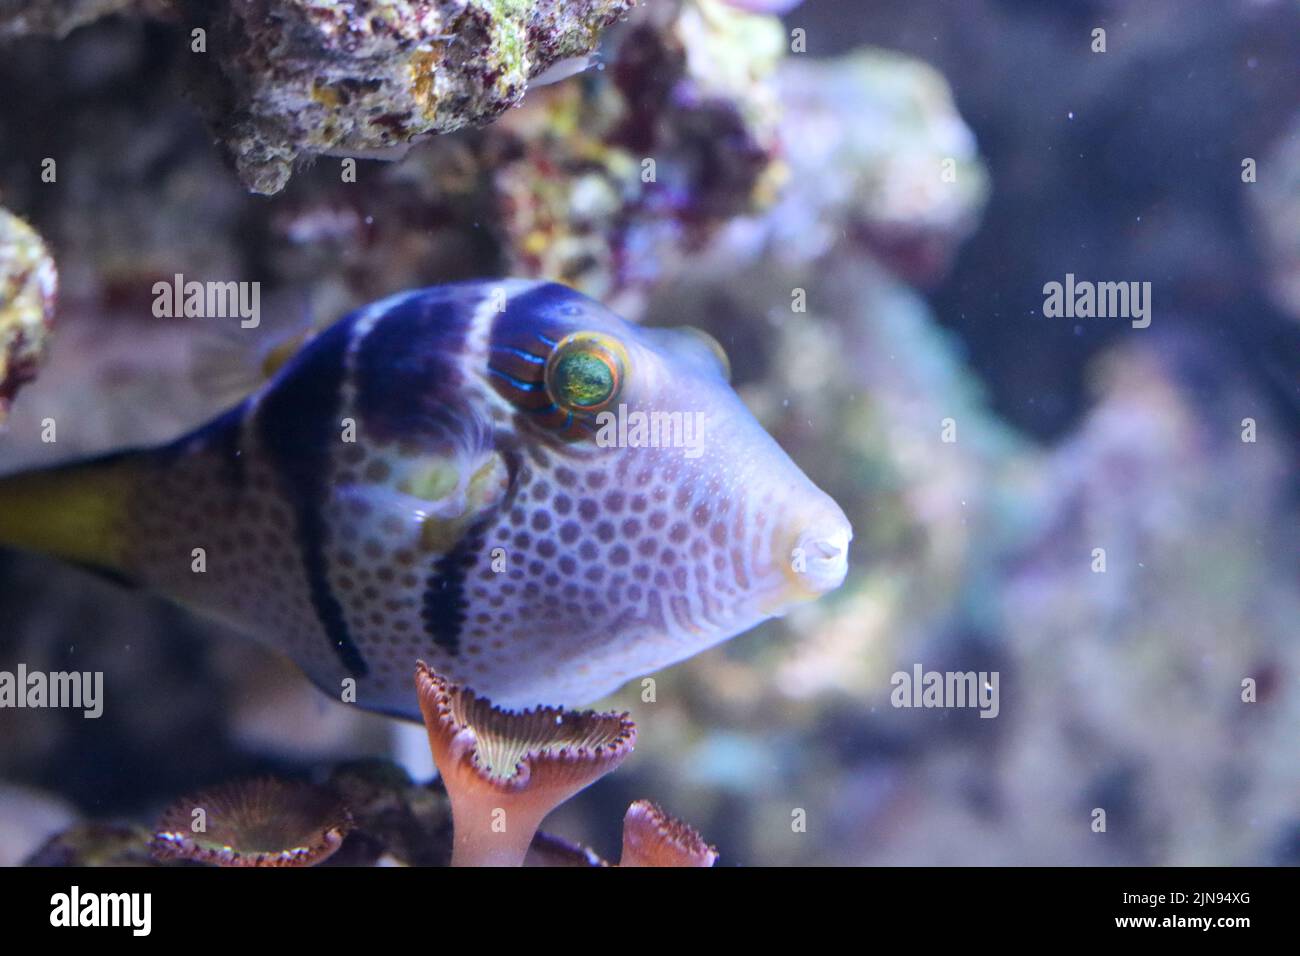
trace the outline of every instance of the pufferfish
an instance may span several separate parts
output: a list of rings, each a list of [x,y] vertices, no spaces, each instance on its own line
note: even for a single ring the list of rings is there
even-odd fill
[[[629,323],[588,297],[554,283],[510,280],[454,284],[400,293],[350,313],[294,350],[254,393],[208,424],[163,447],[135,450],[0,480],[0,543],[56,554],[154,590],[287,654],[323,691],[372,710],[419,719],[411,675],[417,659],[505,707],[585,704],[838,587],[845,577],[851,530],[846,517],[765,432],[729,385],[726,355],[700,330],[647,328]],[[636,428],[643,424],[659,412],[660,429]]]

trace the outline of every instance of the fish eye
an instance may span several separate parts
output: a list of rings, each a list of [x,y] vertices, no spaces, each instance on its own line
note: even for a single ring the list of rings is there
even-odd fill
[[[708,348],[717,361],[724,380],[731,382],[731,368],[729,358],[723,347],[714,336],[703,330],[693,326],[681,326],[682,330],[694,336]]]
[[[552,400],[557,405],[576,412],[595,413],[607,407],[615,401],[622,389],[627,363],[626,351],[614,338],[595,332],[579,332],[567,336],[557,344],[547,362],[545,373],[545,385]]]

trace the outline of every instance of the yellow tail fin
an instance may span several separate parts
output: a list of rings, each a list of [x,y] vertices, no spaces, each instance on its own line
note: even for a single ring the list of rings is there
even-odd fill
[[[127,495],[134,483],[136,469],[133,455],[127,453],[44,470],[31,471],[0,478],[0,545],[47,554],[114,572],[124,571],[125,524]]]

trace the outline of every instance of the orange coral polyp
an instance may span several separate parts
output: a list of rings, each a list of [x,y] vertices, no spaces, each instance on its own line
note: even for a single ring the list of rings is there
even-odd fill
[[[450,799],[454,822],[452,866],[521,866],[538,827],[550,811],[621,764],[633,748],[637,730],[627,714],[568,711],[546,707],[517,712],[500,709],[468,689],[450,683],[421,661],[416,669],[416,685],[434,759]]]
[[[623,867],[712,867],[718,858],[717,850],[708,844],[694,828],[668,814],[649,800],[638,800],[630,806],[624,819],[623,847],[619,865]]]

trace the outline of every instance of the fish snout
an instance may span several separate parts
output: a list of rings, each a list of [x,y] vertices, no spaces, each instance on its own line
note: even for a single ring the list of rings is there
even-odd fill
[[[842,584],[847,574],[849,543],[852,537],[852,530],[843,515],[838,523],[814,526],[802,531],[798,536],[792,552],[791,571],[810,592],[821,595],[837,588]]]
[[[779,528],[775,537],[776,559],[780,563],[785,583],[777,606],[784,608],[819,597],[839,587],[847,575],[849,545],[852,538],[852,528],[842,510],[827,496],[823,496],[815,507],[799,509]]]

